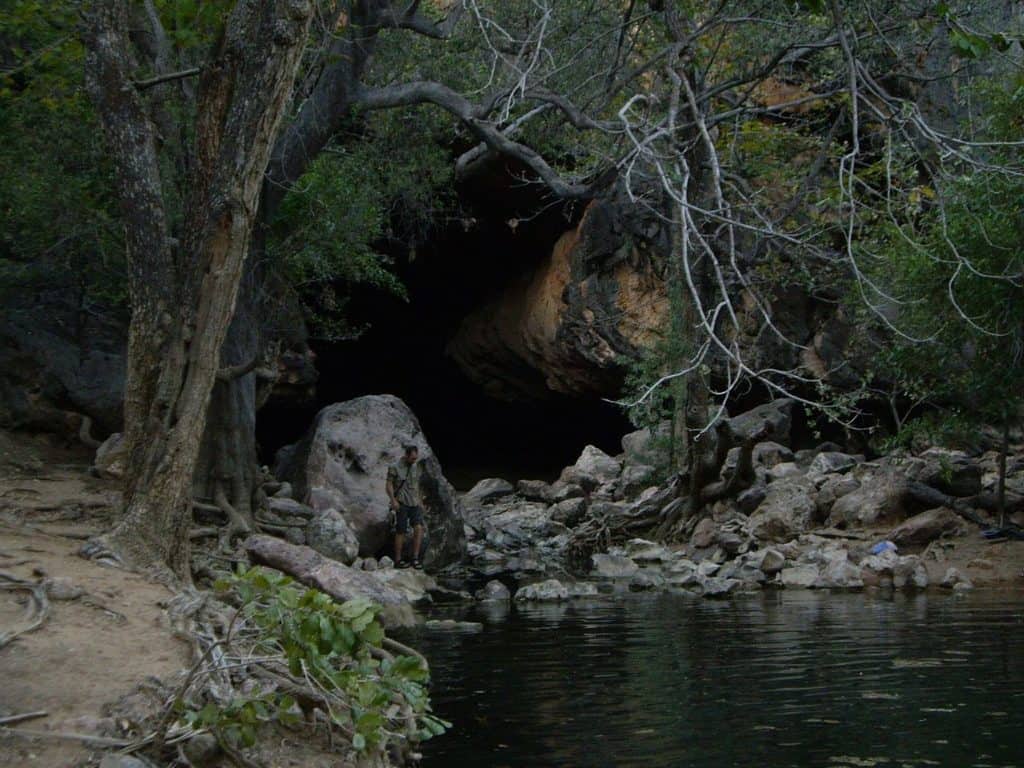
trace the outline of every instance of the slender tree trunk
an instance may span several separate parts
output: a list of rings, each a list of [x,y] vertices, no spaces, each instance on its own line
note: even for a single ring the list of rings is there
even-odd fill
[[[997,508],[1000,529],[1005,527],[1006,505],[1006,484],[1007,458],[1009,450],[1009,441],[1010,423],[1009,412],[1004,412],[1002,438],[998,466]]]
[[[225,32],[201,79],[195,134],[196,159],[182,241],[175,261],[167,245],[155,251],[143,240],[152,234],[136,190],[146,191],[145,202],[162,223],[166,217],[154,147],[152,125],[134,86],[125,0],[109,0],[90,8],[87,67],[93,95],[118,168],[132,275],[133,318],[130,333],[125,416],[129,455],[123,517],[102,543],[131,566],[161,569],[180,579],[189,580],[189,536],[193,482],[211,394],[221,364],[220,353],[232,319],[258,205],[259,193],[276,134],[290,96],[312,12],[308,0],[238,1],[226,21]],[[154,290],[154,271],[167,276]],[[145,154],[142,163],[132,156],[141,147]],[[174,289],[172,302],[159,293]],[[157,243],[168,242],[164,228]]]

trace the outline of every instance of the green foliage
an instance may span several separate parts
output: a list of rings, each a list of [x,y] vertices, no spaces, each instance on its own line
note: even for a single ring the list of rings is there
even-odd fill
[[[379,607],[362,598],[339,603],[318,590],[300,588],[288,577],[256,567],[216,582],[217,590],[231,594],[240,604],[241,616],[257,631],[254,655],[283,655],[292,676],[308,680],[337,704],[329,714],[333,724],[348,736],[355,751],[379,753],[401,738],[420,742],[442,733],[451,725],[432,715],[427,691],[428,671],[418,658],[379,653],[386,634],[377,619]],[[291,727],[299,723],[302,716],[294,697],[276,692],[256,692],[221,706],[213,702],[184,711],[181,718],[194,728],[207,728],[236,746],[252,746],[260,727],[271,722]]]
[[[407,127],[430,125],[427,110],[420,109],[379,116],[374,132],[334,146],[322,153],[295,187],[285,197],[276,220],[268,251],[306,304],[314,331],[320,337],[343,338],[357,335],[360,329],[352,327],[344,312],[352,291],[361,286],[372,286],[405,298],[405,288],[393,271],[394,260],[388,251],[408,251],[413,258],[417,242],[422,242],[454,205],[451,158],[438,141],[408,142]]]
[[[980,423],[999,423],[1015,415],[1024,398],[1024,180],[1012,173],[974,170],[935,190],[921,185],[907,190],[906,207],[889,222],[879,224],[872,238],[864,240],[875,281],[900,302],[895,308],[895,324],[906,334],[878,352],[881,370],[898,381],[906,398],[940,409],[902,440],[918,440],[925,429],[934,436],[963,434]],[[989,129],[994,139],[1017,140],[1024,122],[1024,82],[1017,82],[1007,91],[1004,83],[983,89],[976,97],[988,102]],[[1005,159],[1000,154],[1019,151],[1014,147],[994,147],[989,158],[994,169]]]
[[[0,39],[8,41],[16,63],[0,73],[0,209],[5,223],[0,236],[0,296],[39,290],[73,291],[81,305],[125,306],[127,300],[124,258],[113,190],[111,166],[102,145],[101,133],[82,83],[83,49],[72,33],[76,20],[70,3],[5,2],[0,18]]]

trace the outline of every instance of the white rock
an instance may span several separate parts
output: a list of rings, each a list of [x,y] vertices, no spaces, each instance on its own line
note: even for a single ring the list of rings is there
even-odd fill
[[[570,599],[570,590],[557,579],[550,579],[545,581],[525,586],[519,589],[515,595],[515,601],[551,602],[564,601]]]
[[[595,576],[607,579],[629,579],[638,571],[639,567],[635,561],[623,555],[618,555],[599,553],[591,556]]]
[[[800,565],[782,569],[779,573],[779,578],[782,584],[788,588],[811,588],[817,583],[819,576],[819,569],[813,565]]]
[[[501,582],[497,580],[491,580],[480,590],[476,594],[476,598],[483,602],[508,602],[511,598],[511,594],[508,588]]]

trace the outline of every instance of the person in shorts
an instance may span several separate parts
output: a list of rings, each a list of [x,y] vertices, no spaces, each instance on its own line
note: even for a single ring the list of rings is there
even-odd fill
[[[417,445],[409,444],[403,447],[403,456],[394,464],[389,467],[386,486],[390,508],[394,514],[395,528],[394,544],[395,562],[398,568],[409,568],[410,562],[404,557],[406,538],[412,531],[412,567],[422,569],[421,556],[425,527],[425,520],[420,491],[422,469],[418,463],[419,453]]]

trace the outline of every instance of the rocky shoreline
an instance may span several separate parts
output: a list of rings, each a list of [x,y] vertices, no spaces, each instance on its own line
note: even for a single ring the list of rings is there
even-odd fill
[[[997,523],[991,510],[999,460],[995,451],[967,452],[935,447],[869,459],[828,442],[809,449],[789,445],[794,402],[778,399],[728,420],[735,434],[771,434],[752,447],[752,480],[740,491],[688,517],[679,477],[659,480],[656,434],[647,429],[624,435],[620,454],[612,456],[591,445],[554,481],[485,479],[461,495],[452,488],[412,412],[397,397],[372,395],[325,408],[301,443],[284,448],[264,486],[267,501],[256,517],[265,535],[250,536],[244,549],[252,561],[279,569],[342,600],[363,595],[383,605],[388,622],[399,627],[421,622],[432,603],[456,601],[560,601],[618,592],[672,590],[713,599],[765,589],[900,590],[946,589],[961,594],[976,587],[1024,585],[1024,542],[987,540],[980,531]],[[383,486],[384,468],[410,439],[421,446],[430,534],[426,573],[396,569],[387,553],[387,511]],[[1020,522],[1024,507],[1024,447],[1016,443],[1007,461],[1008,526]],[[731,448],[721,468],[723,481],[736,468],[742,448]],[[661,542],[653,535],[667,519],[679,519],[674,537]]]

